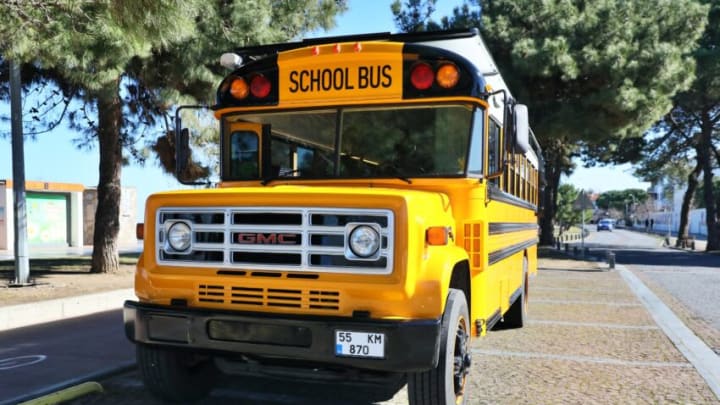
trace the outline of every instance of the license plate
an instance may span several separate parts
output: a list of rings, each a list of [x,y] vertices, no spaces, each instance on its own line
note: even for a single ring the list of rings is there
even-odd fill
[[[371,358],[384,358],[385,340],[385,333],[380,333],[349,331],[345,331],[335,330],[335,352],[336,356],[358,357]]]

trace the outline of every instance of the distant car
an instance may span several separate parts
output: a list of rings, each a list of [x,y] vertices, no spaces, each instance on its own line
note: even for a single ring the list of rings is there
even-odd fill
[[[597,231],[605,230],[612,231],[614,227],[614,221],[610,219],[602,219],[598,221],[597,226]]]

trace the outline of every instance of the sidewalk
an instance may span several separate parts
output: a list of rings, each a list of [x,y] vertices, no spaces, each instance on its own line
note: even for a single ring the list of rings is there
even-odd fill
[[[135,299],[133,287],[134,277],[134,264],[121,264],[120,272],[111,274],[97,274],[86,271],[78,271],[75,267],[83,267],[85,263],[70,265],[71,270],[63,269],[65,260],[87,262],[87,270],[93,247],[73,248],[68,247],[43,249],[30,252],[31,265],[29,277],[36,285],[25,287],[9,287],[9,282],[14,279],[13,251],[0,251],[0,263],[7,270],[0,271],[0,277],[4,278],[0,283],[0,331],[54,321],[122,308],[123,302],[128,299]],[[121,249],[120,254],[136,254],[141,250],[136,247],[126,247]],[[44,260],[40,263],[59,263],[52,270],[32,262],[37,260]]]

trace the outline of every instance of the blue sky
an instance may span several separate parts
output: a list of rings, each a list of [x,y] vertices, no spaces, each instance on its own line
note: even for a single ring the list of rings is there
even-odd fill
[[[48,182],[80,183],[87,187],[95,187],[98,181],[98,153],[97,148],[87,151],[79,151],[70,140],[78,136],[64,127],[47,134],[39,135],[36,141],[26,140],[24,144],[26,179]],[[337,18],[337,27],[329,32],[317,32],[312,36],[328,36],[380,32],[396,32],[390,9],[391,0],[349,0],[349,12]],[[179,188],[179,183],[171,176],[163,173],[153,158],[149,160],[143,168],[135,164],[122,168],[122,183],[124,187],[134,187],[137,191],[137,219],[142,220],[145,198],[154,192]],[[647,188],[649,184],[640,182],[633,178],[629,171],[629,166],[619,167],[584,169],[580,168],[568,179],[564,179],[583,189],[591,189],[595,191],[618,190],[628,188]],[[0,138],[0,179],[12,179],[11,145],[9,138],[5,139]],[[437,21],[441,16],[450,14],[453,7],[462,4],[462,0],[438,0],[437,9],[434,17]],[[1,132],[9,132],[9,123],[1,123],[8,126]]]

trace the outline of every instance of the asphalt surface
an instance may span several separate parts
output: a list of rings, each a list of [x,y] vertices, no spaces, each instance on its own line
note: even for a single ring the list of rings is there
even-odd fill
[[[609,250],[615,253],[617,263],[621,263],[656,283],[681,302],[696,316],[703,319],[716,329],[720,330],[720,296],[720,255],[663,247],[661,238],[652,235],[617,229],[613,232],[593,232],[588,239],[587,247],[601,251],[597,255],[604,258],[604,251]]]
[[[0,404],[15,404],[22,400],[28,399],[51,392],[75,381],[80,377],[95,377],[135,362],[134,346],[125,338],[121,310],[114,310],[81,317],[4,331],[0,335]]]

